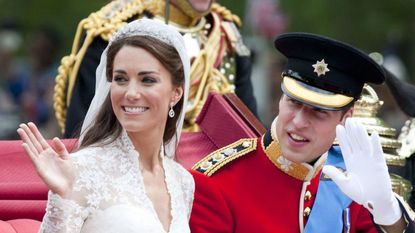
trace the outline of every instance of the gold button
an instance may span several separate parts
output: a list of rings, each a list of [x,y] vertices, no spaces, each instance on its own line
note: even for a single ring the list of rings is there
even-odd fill
[[[312,195],[310,191],[306,191],[304,198],[305,201],[309,201],[311,199]]]
[[[310,215],[311,209],[308,207],[307,206],[304,210],[303,215],[304,217],[308,217]]]

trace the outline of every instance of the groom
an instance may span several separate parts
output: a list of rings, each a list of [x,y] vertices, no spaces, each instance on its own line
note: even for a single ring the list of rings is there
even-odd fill
[[[282,87],[283,94],[279,102],[279,115],[275,119],[271,127],[262,137],[242,139],[214,152],[203,159],[193,167],[196,186],[195,197],[190,224],[193,233],[206,233],[233,232],[239,233],[260,232],[328,232],[414,232],[413,218],[392,192],[391,183],[377,133],[368,136],[364,127],[352,119],[353,104],[360,97],[364,83],[381,84],[385,78],[384,70],[366,54],[347,44],[328,38],[316,35],[303,33],[289,33],[279,36],[274,42],[276,49],[288,58],[288,62],[282,75]],[[336,137],[341,146],[331,146]]]

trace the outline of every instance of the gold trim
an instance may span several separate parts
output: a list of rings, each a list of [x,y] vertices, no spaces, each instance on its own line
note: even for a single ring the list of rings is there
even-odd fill
[[[227,44],[221,40],[224,35],[221,30],[221,19],[216,13],[212,12],[211,30],[209,34],[208,39],[203,45],[203,48],[193,62],[191,66],[190,75],[190,85],[188,106],[186,110],[184,130],[186,131],[197,131],[196,117],[198,116],[208,96],[209,92],[215,92],[221,94],[234,92],[231,85],[223,74],[214,66],[215,62],[218,58],[222,59],[223,54],[227,51]],[[220,45],[225,46],[220,50]]]
[[[266,147],[264,146],[265,135],[262,136],[261,141],[261,145],[266,155],[271,162],[280,170],[290,176],[303,181],[308,181],[315,177],[319,172],[322,168],[325,162],[327,157],[327,153],[323,154],[317,161],[314,166],[312,166],[306,163],[299,163],[291,161],[284,157],[281,150],[278,140],[274,132],[276,121],[274,121],[271,126],[271,136],[273,141]]]
[[[238,27],[242,27],[242,23],[239,17],[231,12],[230,10],[225,7],[220,5],[217,3],[213,3],[212,5],[211,12],[214,12],[220,15],[227,21],[231,21],[235,23]]]
[[[186,14],[184,11],[173,4],[169,3],[168,6],[168,18],[169,16],[168,21],[169,25],[173,20],[173,22],[182,26],[183,27],[190,27],[196,23],[202,16],[203,15],[199,15],[195,17],[192,17]],[[161,14],[157,14],[155,15],[162,16],[163,20],[164,23],[166,19],[165,17],[165,0],[158,0],[162,2],[162,8],[160,9],[164,9],[164,10],[159,13]]]
[[[288,76],[284,76],[283,83],[284,87],[289,93],[292,97],[297,98],[302,101],[309,102],[307,103],[315,104],[326,107],[334,107],[338,108],[343,107],[350,103],[354,99],[351,97],[339,94],[329,94],[331,95],[320,93],[314,92],[298,84],[296,80]]]
[[[182,13],[183,14],[187,16],[191,19],[197,20],[199,18],[205,15],[209,14],[212,5],[212,1],[211,1],[209,6],[206,10],[202,11],[197,11],[188,0],[177,0],[173,2],[175,3],[171,3],[170,6],[176,5],[177,10],[181,11]]]
[[[192,170],[197,170],[201,172],[208,176],[211,176],[217,171],[232,161],[255,150],[257,147],[257,138],[244,138],[246,139],[241,139],[235,142],[217,150],[211,153],[195,164],[192,168]],[[227,156],[226,151],[230,149],[230,150],[235,149],[236,151]],[[244,149],[237,150],[238,147],[242,147]],[[217,162],[214,165],[213,162]],[[199,169],[204,170],[202,171],[198,170]]]
[[[299,180],[300,180],[304,181],[307,176],[309,173],[309,169],[302,165],[291,161],[282,156],[281,148],[277,142],[273,141],[267,148],[263,147],[266,155],[271,162],[280,170],[289,175]],[[263,143],[263,138],[262,141],[262,146],[264,146]]]
[[[189,27],[185,27],[177,23],[176,23],[172,20],[167,23],[172,26],[177,30],[182,33],[193,33],[198,32],[203,29],[207,22],[205,17],[202,17],[195,26]],[[165,19],[164,18],[159,16],[156,16],[153,18],[162,21],[163,23]]]

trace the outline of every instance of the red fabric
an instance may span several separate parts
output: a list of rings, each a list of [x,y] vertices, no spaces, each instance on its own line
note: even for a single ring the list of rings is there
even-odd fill
[[[218,149],[203,132],[183,132],[181,136],[175,158],[177,162],[178,162],[182,165],[187,169],[191,169],[193,165],[214,150]]]
[[[14,233],[16,232],[12,226],[7,222],[0,220],[0,232],[3,233]]]
[[[259,138],[257,149],[224,166],[210,177],[205,176],[198,172],[192,171],[196,185],[195,200],[194,200],[190,225],[193,233],[223,233],[227,232],[240,233],[262,232],[267,233],[283,232],[288,233],[299,233],[299,205],[302,186],[303,182],[296,179],[286,174],[273,165],[264,152]],[[377,232],[367,210],[356,204],[351,204],[351,210],[352,232]],[[317,175],[311,182],[310,190],[315,197],[317,189],[312,187],[317,187],[319,180]]]
[[[238,112],[226,101],[222,95],[215,93],[210,93],[201,112],[198,117],[197,122],[201,130],[200,132],[183,132],[181,136],[176,154],[176,160],[183,165],[186,169],[190,169],[197,162],[215,150],[241,138],[255,137],[259,136],[252,130]]]
[[[3,233],[37,233],[40,227],[41,222],[35,220],[29,219],[16,219],[18,220],[14,220],[4,221],[0,220],[0,232]]]
[[[221,95],[215,93],[211,93],[208,98],[197,120],[198,123],[203,131],[215,145],[218,149],[242,138],[257,137],[256,134],[233,108],[229,104]]]
[[[47,197],[47,187],[37,174],[30,160],[21,145],[22,141],[18,140],[8,141],[4,140],[0,142],[0,220],[7,220],[23,218],[28,218],[40,221],[44,216]],[[70,152],[73,150],[75,143],[75,139],[70,140],[62,140]]]
[[[0,220],[9,220],[23,218],[28,218],[41,221],[45,213],[46,203],[46,199],[42,200],[0,200]]]

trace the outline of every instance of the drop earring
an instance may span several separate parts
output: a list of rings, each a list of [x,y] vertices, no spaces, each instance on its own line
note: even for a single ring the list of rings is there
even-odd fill
[[[171,104],[170,107],[170,109],[168,113],[169,117],[172,118],[175,116],[175,113],[173,109],[174,104]]]

